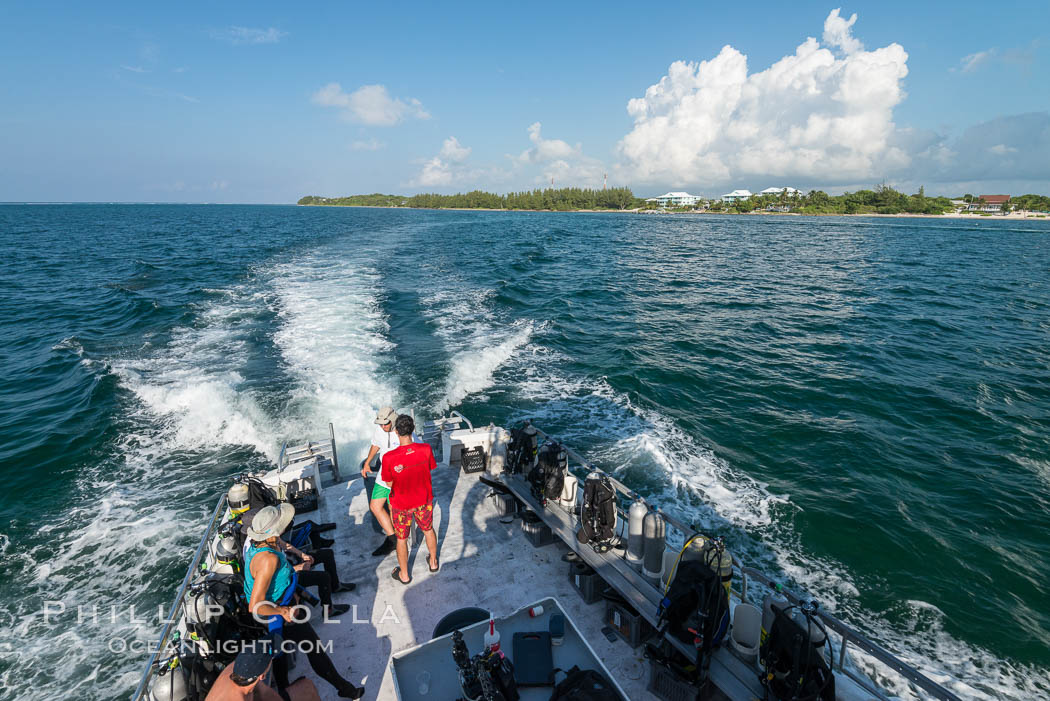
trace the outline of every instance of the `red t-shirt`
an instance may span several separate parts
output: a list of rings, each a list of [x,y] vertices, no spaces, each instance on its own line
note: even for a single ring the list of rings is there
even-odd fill
[[[433,496],[430,471],[437,466],[431,447],[424,443],[413,443],[388,451],[382,458],[381,479],[389,485],[391,492],[389,499],[391,508],[399,510],[409,510],[432,502]]]

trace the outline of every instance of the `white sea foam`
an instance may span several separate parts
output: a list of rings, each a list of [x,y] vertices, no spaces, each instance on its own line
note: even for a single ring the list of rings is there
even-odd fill
[[[708,448],[699,444],[657,411],[638,409],[628,397],[612,388],[605,379],[589,380],[569,378],[550,366],[563,360],[538,350],[522,357],[541,359],[547,356],[542,365],[524,373],[517,385],[519,394],[527,400],[543,402],[533,416],[541,421],[544,416],[570,424],[569,435],[602,436],[609,439],[590,453],[593,459],[615,473],[624,471],[636,464],[651,472],[651,465],[660,466],[665,485],[663,493],[655,496],[666,507],[674,509],[682,490],[690,491],[709,505],[707,513],[693,513],[703,525],[710,527],[713,516],[744,528],[767,526],[773,521],[772,513],[778,504],[788,503],[786,497],[769,493],[764,484],[734,470]]]
[[[511,358],[516,351],[527,343],[533,332],[533,323],[512,324],[508,329],[486,333],[472,340],[467,349],[458,352],[453,355],[444,397],[437,409],[444,410],[460,403],[468,396],[482,392],[492,385],[495,372]]]
[[[449,370],[443,395],[434,405],[435,411],[442,412],[457,405],[469,396],[478,395],[493,385],[496,372],[512,358],[516,352],[527,344],[537,328],[534,322],[526,320],[502,323],[492,309],[490,290],[470,291],[456,289],[434,293],[423,301],[426,316],[435,324],[437,335],[443,339],[451,356]]]
[[[398,406],[397,383],[384,378],[379,362],[393,347],[387,336],[388,326],[378,299],[378,274],[371,268],[333,261],[318,254],[277,267],[271,281],[277,295],[281,327],[274,338],[289,371],[297,380],[292,407],[284,423],[287,435],[309,436],[323,432],[329,421],[334,423],[342,454],[362,459],[366,454],[376,409],[384,405]]]
[[[252,393],[243,389],[243,378],[238,370],[245,360],[247,347],[245,323],[264,306],[264,298],[259,294],[238,287],[221,301],[207,306],[200,311],[198,326],[176,329],[171,341],[158,353],[139,358],[114,360],[111,364],[113,370],[149,411],[162,420],[173,430],[175,442],[183,448],[202,448],[220,445],[249,445],[274,458],[276,438],[273,423],[261,409]]]

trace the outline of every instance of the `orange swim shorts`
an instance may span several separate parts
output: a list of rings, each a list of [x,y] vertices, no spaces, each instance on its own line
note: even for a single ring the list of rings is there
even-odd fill
[[[413,518],[420,529],[425,532],[433,529],[433,509],[432,502],[412,509],[402,510],[392,508],[391,513],[393,525],[397,539],[405,541],[408,537]]]

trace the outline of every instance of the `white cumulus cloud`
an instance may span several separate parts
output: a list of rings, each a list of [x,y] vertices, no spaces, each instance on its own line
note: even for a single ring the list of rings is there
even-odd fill
[[[443,186],[452,185],[454,178],[450,164],[439,157],[434,157],[425,162],[419,175],[414,182],[414,184],[425,187]]]
[[[563,140],[557,139],[547,139],[542,136],[542,126],[540,122],[535,122],[526,129],[532,146],[516,157],[510,157],[516,166],[538,168],[539,172],[532,178],[535,184],[550,185],[552,180],[556,186],[568,186],[595,187],[600,184],[604,168],[601,162],[583,153],[582,145],[578,143],[574,146]]]
[[[852,27],[856,23],[857,17],[856,12],[847,20],[840,16],[840,8],[835,8],[827,17],[824,24],[823,39],[825,44],[840,48],[845,54],[851,54],[863,50],[863,44],[852,35]]]
[[[627,107],[635,126],[618,144],[622,173],[636,181],[695,185],[725,185],[750,176],[823,182],[828,184],[866,181],[907,165],[909,158],[894,142],[893,108],[904,98],[902,82],[907,74],[907,52],[897,43],[869,51],[851,34],[857,16],[845,19],[834,9],[824,22],[823,45],[811,36],[798,46],[794,54],[783,57],[765,70],[749,74],[746,55],[727,44],[714,59],[698,62],[675,61],[661,80],[648,88],[644,96],[630,100]]]
[[[332,82],[319,89],[313,96],[313,101],[320,105],[342,109],[345,117],[351,121],[372,126],[393,126],[409,118],[427,119],[431,116],[423,107],[419,100],[412,98],[405,100],[391,96],[384,85],[365,85],[350,93],[344,92],[338,82]]]
[[[471,152],[472,148],[462,146],[456,137],[451,136],[444,141],[440,154],[440,158],[453,162],[461,162],[465,160]]]
[[[528,127],[529,140],[533,143],[532,147],[522,152],[518,159],[521,163],[542,163],[571,157],[580,153],[581,149],[579,144],[575,147],[571,146],[565,141],[557,139],[543,139],[541,132],[542,126],[540,122],[536,122]]]
[[[458,182],[464,182],[476,176],[478,172],[468,167],[466,163],[472,149],[461,144],[455,136],[449,136],[443,143],[438,155],[424,161],[420,172],[409,184],[413,186],[426,187],[448,186]]]
[[[987,148],[991,152],[1000,155],[1005,155],[1011,153],[1017,153],[1018,149],[1015,147],[1009,146],[1000,143]]]

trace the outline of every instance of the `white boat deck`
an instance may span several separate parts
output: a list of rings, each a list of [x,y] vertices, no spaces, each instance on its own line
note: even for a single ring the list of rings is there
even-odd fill
[[[430,574],[423,541],[410,550],[411,583],[407,587],[393,580],[390,573],[397,565],[394,553],[382,559],[370,555],[382,537],[374,531],[362,480],[355,471],[351,480],[325,488],[320,509],[302,516],[317,521],[338,523],[337,529],[325,535],[335,537],[336,558],[342,580],[356,582],[356,591],[335,595],[335,602],[355,605],[357,609],[341,616],[340,623],[313,621],[321,640],[333,640],[332,658],[338,670],[353,683],[366,685],[365,699],[396,699],[389,663],[392,654],[430,640],[435,625],[447,612],[474,605],[502,615],[549,596],[556,597],[631,700],[644,701],[657,698],[647,691],[648,665],[641,652],[620,641],[611,642],[602,634],[604,606],[601,602],[587,606],[569,581],[568,566],[560,557],[569,550],[560,541],[537,549],[522,535],[520,519],[503,525],[488,495],[490,488],[458,468],[439,464],[433,475],[435,499],[435,527],[438,537],[441,570]],[[338,699],[335,689],[314,675],[302,655],[290,678],[305,674],[315,681],[323,700]]]

